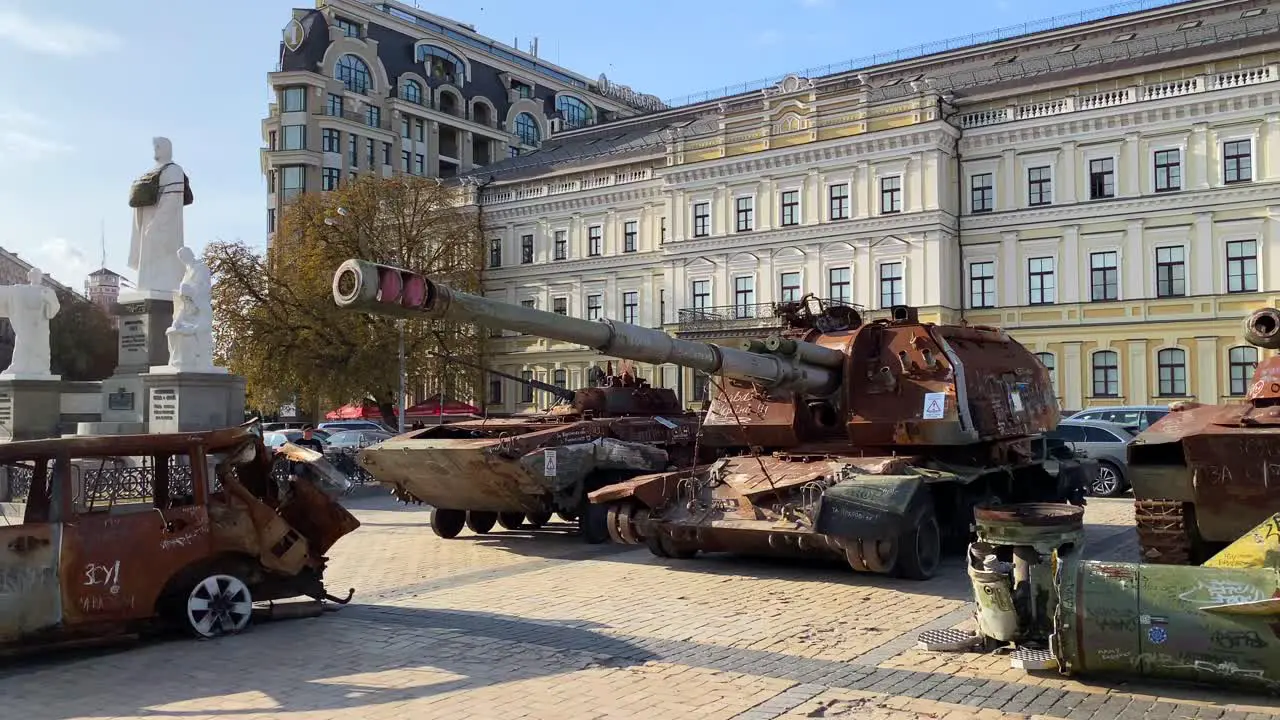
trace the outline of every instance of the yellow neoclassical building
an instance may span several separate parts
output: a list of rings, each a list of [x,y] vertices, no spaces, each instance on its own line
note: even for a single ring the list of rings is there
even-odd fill
[[[1260,353],[1242,342],[1240,323],[1252,310],[1275,303],[1280,290],[1275,212],[1280,211],[1280,5],[1262,0],[1195,0],[1059,27],[940,52],[836,72],[790,74],[738,95],[665,103],[560,123],[553,92],[540,93],[541,78],[529,77],[549,119],[545,132],[525,139],[518,156],[459,169],[483,211],[490,241],[484,291],[491,297],[577,317],[609,317],[718,342],[769,331],[774,303],[809,294],[862,307],[869,318],[896,304],[916,305],[925,319],[1002,326],[1033,349],[1051,369],[1064,410],[1099,405],[1223,400],[1241,394]],[[490,364],[508,373],[568,386],[581,385],[600,358],[590,349],[505,332],[492,339]],[[496,413],[528,409],[547,400],[525,387],[495,378],[488,389],[487,408]],[[641,374],[691,400],[705,395],[706,380],[676,367],[640,367]]]

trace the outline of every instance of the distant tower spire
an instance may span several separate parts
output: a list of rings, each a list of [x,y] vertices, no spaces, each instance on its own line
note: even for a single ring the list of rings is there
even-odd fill
[[[105,228],[105,218],[100,223],[101,262],[100,267],[105,269],[106,265],[106,251]]]

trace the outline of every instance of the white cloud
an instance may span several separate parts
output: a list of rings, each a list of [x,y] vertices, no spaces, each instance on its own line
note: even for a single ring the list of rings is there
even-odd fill
[[[0,7],[0,45],[6,44],[41,54],[68,57],[87,56],[115,50],[122,45],[121,38],[115,34],[90,27],[50,17],[38,17],[28,14],[14,6]]]
[[[20,257],[60,282],[79,292],[83,292],[84,282],[88,274],[97,269],[98,262],[65,238],[52,238],[39,245],[29,247],[25,244],[13,249],[17,251]]]
[[[38,116],[25,111],[11,110],[0,110],[0,151],[12,159],[21,160],[36,160],[72,149],[69,145],[50,138],[45,131],[47,124]]]

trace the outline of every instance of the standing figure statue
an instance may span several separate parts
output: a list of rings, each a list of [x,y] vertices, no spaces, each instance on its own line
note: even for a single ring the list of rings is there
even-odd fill
[[[141,294],[152,292],[171,293],[178,285],[184,273],[176,253],[184,244],[183,219],[184,207],[193,203],[189,180],[181,167],[172,161],[172,146],[169,139],[157,136],[153,141],[156,166],[134,182],[131,188],[129,206],[135,209],[128,266],[137,272],[136,289]]]
[[[28,273],[29,285],[0,286],[0,315],[8,317],[13,329],[15,337],[11,364],[0,376],[9,378],[48,379],[53,377],[51,373],[50,320],[60,311],[60,304],[54,290],[44,285],[44,274],[38,268],[32,268]]]
[[[213,365],[211,278],[210,272],[204,262],[195,256],[191,249],[183,246],[174,255],[186,269],[175,297],[173,323],[166,333],[170,355],[168,367],[176,371],[191,372],[217,372]]]

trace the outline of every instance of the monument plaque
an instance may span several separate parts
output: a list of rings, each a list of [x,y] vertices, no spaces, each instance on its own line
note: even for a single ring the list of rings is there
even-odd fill
[[[170,387],[152,387],[150,397],[150,420],[157,422],[178,422],[178,393],[176,388]]]
[[[135,410],[135,393],[129,391],[124,387],[120,387],[117,391],[108,394],[108,408],[112,411],[131,411]]]

